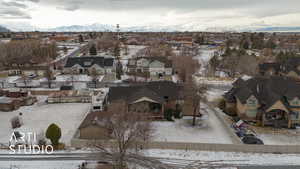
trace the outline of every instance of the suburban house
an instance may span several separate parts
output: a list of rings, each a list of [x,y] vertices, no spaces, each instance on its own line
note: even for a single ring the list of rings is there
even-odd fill
[[[111,74],[114,70],[115,72],[115,67],[114,58],[109,58],[96,56],[94,57],[74,57],[68,58],[66,63],[64,67],[64,71],[63,72],[67,74],[96,74],[100,75],[107,74]]]
[[[291,58],[287,60],[283,65],[282,63],[281,69],[281,73],[282,75],[290,77],[295,79],[300,80],[300,57],[293,57],[295,58]]]
[[[263,63],[259,65],[259,71],[260,75],[267,76],[277,75],[289,77],[293,78],[297,80],[300,80],[300,57],[289,58],[286,62],[280,63],[275,62],[269,63]]]
[[[168,75],[172,75],[173,71],[172,66],[172,61],[168,59],[165,57],[142,57],[138,58],[130,59],[128,62],[127,69],[128,67],[128,73],[145,73],[150,75],[153,76],[157,75],[158,76]]]
[[[142,113],[146,113],[150,115],[154,119],[163,119],[165,110],[170,109],[176,110],[182,107],[183,101],[183,97],[182,86],[173,82],[169,81],[157,81],[155,82],[143,83],[126,86],[111,87],[108,94],[108,104],[121,100],[125,101],[128,106],[128,110]]]
[[[300,115],[299,117],[300,109],[300,84],[293,79],[288,77],[280,76],[273,76],[269,77],[256,77],[246,80],[240,78],[233,83],[233,88],[224,95],[226,101],[225,112],[231,115],[236,115],[243,120],[256,122],[264,126],[286,127],[291,128],[300,123]]]

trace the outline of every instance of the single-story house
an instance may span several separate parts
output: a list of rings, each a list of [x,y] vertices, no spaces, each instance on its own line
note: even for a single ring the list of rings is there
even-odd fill
[[[157,81],[155,82],[141,83],[129,85],[130,86],[126,86],[110,87],[108,95],[108,104],[121,100],[125,101],[128,106],[128,110],[143,113],[149,114],[152,118],[157,119],[162,119],[164,116],[164,110],[171,109],[175,110],[183,105],[183,87],[176,83],[169,81]]]

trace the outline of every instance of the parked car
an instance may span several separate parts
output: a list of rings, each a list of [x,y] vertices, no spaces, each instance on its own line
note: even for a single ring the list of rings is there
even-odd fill
[[[246,136],[242,138],[243,143],[248,144],[258,144],[263,145],[264,144],[263,141],[258,138],[254,136],[248,135],[250,136]]]

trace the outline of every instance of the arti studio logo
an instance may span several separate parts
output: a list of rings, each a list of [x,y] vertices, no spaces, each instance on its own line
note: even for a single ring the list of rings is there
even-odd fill
[[[10,144],[9,148],[10,150],[10,154],[52,154],[53,152],[53,146],[51,145],[38,145],[37,137],[36,133],[32,132],[22,133],[24,132],[13,132],[10,139]]]

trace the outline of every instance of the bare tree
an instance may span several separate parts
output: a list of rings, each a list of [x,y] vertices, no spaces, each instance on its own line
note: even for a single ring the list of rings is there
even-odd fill
[[[54,79],[54,72],[51,70],[50,65],[48,65],[45,72],[45,77],[47,78],[48,88],[51,88],[53,77]]]
[[[191,78],[195,72],[196,73],[199,70],[200,66],[198,60],[192,59],[194,58],[190,55],[186,55],[188,54],[181,53],[180,55],[174,56],[171,57],[173,65],[173,66],[175,69],[175,70],[182,82],[185,82],[189,79],[187,78]]]
[[[128,105],[123,102],[117,102],[110,105],[108,111],[108,116],[105,117],[104,120],[105,127],[110,131],[112,136],[117,144],[111,148],[105,148],[100,145],[100,149],[111,154],[116,168],[119,169],[123,169],[126,165],[126,156],[130,154],[130,150],[134,149],[139,143],[143,143],[147,142],[150,138],[152,133],[151,124],[148,118],[147,114],[132,112],[128,111]]]
[[[196,117],[201,115],[200,108],[201,102],[205,102],[206,101],[206,97],[205,95],[207,91],[207,85],[197,82],[191,77],[192,78],[188,78],[188,79],[184,84],[184,89],[185,105],[186,111],[192,111],[193,119],[192,125],[195,126],[196,124]]]
[[[93,83],[94,83],[96,89],[97,84],[98,76],[97,70],[94,68],[92,68],[89,74],[92,78]]]

